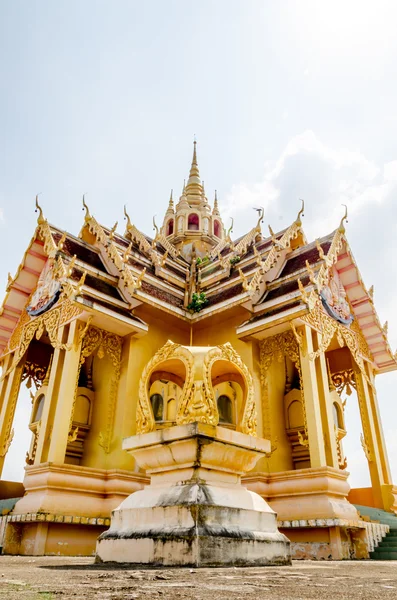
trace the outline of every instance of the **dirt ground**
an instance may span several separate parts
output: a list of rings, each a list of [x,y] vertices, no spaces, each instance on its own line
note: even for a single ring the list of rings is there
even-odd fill
[[[166,600],[171,599],[224,600],[245,598],[281,600],[304,600],[308,599],[335,600],[386,600],[390,599],[397,600],[397,561],[327,562],[296,561],[289,567],[194,569],[133,569],[127,566],[114,566],[95,565],[91,558],[67,557],[18,557],[0,556],[0,598],[6,600],[91,600],[95,599],[112,600]]]

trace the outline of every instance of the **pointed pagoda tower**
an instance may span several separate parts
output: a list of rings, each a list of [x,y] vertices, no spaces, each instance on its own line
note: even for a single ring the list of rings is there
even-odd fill
[[[193,156],[188,181],[184,184],[182,194],[174,209],[173,195],[171,191],[168,209],[165,214],[161,232],[180,252],[184,258],[190,262],[194,256],[203,257],[224,238],[224,227],[220,214],[216,195],[213,209],[212,210],[205,193],[204,183],[201,179],[197,159],[197,144],[194,140]]]

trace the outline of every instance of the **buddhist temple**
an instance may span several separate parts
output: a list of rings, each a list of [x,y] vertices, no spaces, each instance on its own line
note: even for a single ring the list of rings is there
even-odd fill
[[[297,219],[281,231],[265,230],[263,208],[253,212],[252,229],[236,240],[224,224],[216,195],[209,203],[200,174],[195,141],[190,172],[178,200],[172,196],[164,204],[164,218],[151,237],[138,230],[125,209],[125,229],[99,224],[83,199],[82,227],[78,237],[48,223],[36,198],[38,223],[15,276],[10,275],[0,313],[0,472],[13,439],[14,417],[21,385],[29,384],[32,401],[24,481],[19,487],[1,480],[0,497],[9,504],[0,519],[0,542],[4,553],[28,555],[98,555],[101,560],[110,560],[115,538],[123,556],[119,507],[129,510],[131,529],[141,526],[131,510],[145,497],[145,510],[155,505],[156,486],[200,479],[217,488],[211,519],[223,527],[220,505],[247,511],[253,502],[256,516],[278,548],[272,556],[285,565],[292,558],[330,559],[369,558],[390,527],[370,517],[371,509],[392,517],[397,511],[397,489],[392,482],[377,399],[375,376],[397,368],[397,363],[375,309],[373,291],[363,282],[345,234],[346,213],[334,231],[316,241],[307,240],[302,226],[303,206],[297,206]],[[362,460],[368,463],[372,487],[350,490],[348,465],[343,448],[346,402],[357,402],[361,419]],[[204,448],[210,438],[214,452],[197,459],[198,448]],[[258,541],[252,559],[257,565],[264,546]],[[170,450],[178,455],[171,469]]]

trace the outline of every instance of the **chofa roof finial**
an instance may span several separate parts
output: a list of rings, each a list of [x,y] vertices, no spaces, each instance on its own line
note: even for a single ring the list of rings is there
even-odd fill
[[[38,198],[39,194],[37,194],[35,200],[35,206],[36,206],[35,210],[36,214],[38,211],[39,213],[37,220],[37,223],[40,225],[46,222],[46,220],[44,217],[42,209],[39,204],[38,202]]]
[[[349,222],[347,221],[348,215],[348,210],[346,205],[344,204],[341,205],[345,207],[345,213],[341,220],[339,227],[339,230],[341,233],[345,233],[345,229],[344,222]]]
[[[126,209],[126,205],[124,205],[124,218],[127,222],[127,232],[132,226],[131,221]]]
[[[302,204],[300,211],[299,211],[297,216],[296,223],[299,225],[301,225],[301,217],[304,216],[305,203],[303,199],[300,199]]]
[[[82,210],[84,210],[86,211],[85,218],[85,222],[88,222],[91,218],[91,217],[88,206],[85,201],[85,194],[83,194],[82,202],[83,206]]]

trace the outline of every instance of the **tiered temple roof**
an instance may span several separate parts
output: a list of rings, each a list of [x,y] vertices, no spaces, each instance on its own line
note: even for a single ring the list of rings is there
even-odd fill
[[[301,220],[303,208],[289,227],[275,234],[269,227],[269,235],[262,234],[263,210],[259,211],[258,221],[247,234],[234,241],[225,230],[220,217],[217,198],[211,211],[199,178],[195,146],[190,178],[174,211],[172,198],[162,226],[153,239],[138,231],[126,212],[127,226],[123,235],[114,228],[103,227],[94,219],[83,199],[86,214],[79,238],[47,223],[40,210],[37,228],[15,276],[9,278],[6,295],[0,313],[0,353],[6,354],[10,348],[10,341],[19,321],[26,318],[25,310],[48,257],[54,261],[56,275],[68,291],[68,297],[99,319],[105,314],[111,316],[117,333],[124,334],[133,331],[138,335],[144,334],[150,327],[133,313],[137,306],[146,304],[192,324],[237,307],[241,310],[241,323],[237,328],[238,337],[260,339],[289,326],[289,322],[306,314],[310,309],[310,296],[325,285],[330,269],[336,269],[344,288],[349,305],[367,343],[377,372],[396,369],[396,362],[387,340],[387,327],[381,327],[373,302],[372,292],[365,287],[347,241],[343,221],[337,230],[315,242],[307,243]],[[190,231],[186,221],[184,229],[178,225],[179,217],[187,218],[193,209],[199,216],[197,230]],[[193,294],[204,293],[208,303],[199,313],[189,309]],[[213,233],[220,223],[222,230]]]

